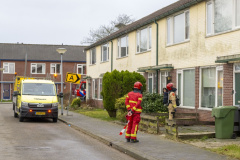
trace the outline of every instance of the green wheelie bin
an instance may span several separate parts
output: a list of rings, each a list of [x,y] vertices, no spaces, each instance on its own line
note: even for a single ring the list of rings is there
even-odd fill
[[[230,106],[220,106],[222,107],[217,107],[212,109],[212,116],[215,117],[215,134],[216,138],[223,139],[237,138],[235,137],[237,136],[233,133],[234,125],[234,117],[235,111],[237,108],[238,107]]]

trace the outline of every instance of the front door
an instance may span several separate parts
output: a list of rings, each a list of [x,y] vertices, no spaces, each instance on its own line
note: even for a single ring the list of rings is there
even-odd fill
[[[240,82],[239,84],[240,80],[240,73],[235,73],[235,105],[240,105]]]
[[[10,98],[10,84],[3,84],[3,99],[5,100],[9,100]]]

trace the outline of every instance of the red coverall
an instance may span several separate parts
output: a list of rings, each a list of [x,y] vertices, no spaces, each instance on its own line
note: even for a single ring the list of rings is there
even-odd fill
[[[126,98],[125,103],[126,106],[128,111],[132,110],[133,113],[132,116],[127,118],[128,120],[128,125],[127,125],[125,137],[128,139],[136,139],[138,129],[138,125],[140,121],[140,115],[142,111],[141,103],[142,99],[142,94],[138,93],[136,93],[132,91],[133,92],[129,92]]]

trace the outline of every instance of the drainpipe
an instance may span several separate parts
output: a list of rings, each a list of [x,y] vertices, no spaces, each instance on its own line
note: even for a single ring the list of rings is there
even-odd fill
[[[113,69],[113,42],[111,40],[111,73]]]
[[[155,21],[157,20],[154,21],[156,25],[156,66],[158,66],[158,23]],[[158,93],[158,71],[160,70],[156,70],[156,93]]]

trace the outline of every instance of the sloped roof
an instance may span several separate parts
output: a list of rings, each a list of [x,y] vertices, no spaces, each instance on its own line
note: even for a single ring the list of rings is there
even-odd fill
[[[10,60],[25,60],[25,56],[27,53],[27,58],[28,60],[49,61],[59,61],[61,60],[61,56],[59,54],[56,50],[58,48],[66,48],[67,50],[65,54],[63,56],[63,61],[71,61],[86,62],[86,55],[84,52],[84,48],[87,46],[67,45],[54,45],[34,44],[21,44],[15,43],[17,44],[9,43],[0,43],[0,61],[1,59]]]
[[[129,33],[142,27],[149,24],[173,14],[181,10],[183,10],[190,7],[191,6],[203,1],[206,1],[204,0],[180,0],[176,2],[159,10],[132,23],[124,27],[108,36],[85,48],[85,50],[88,50],[92,48],[110,41],[123,35]]]

